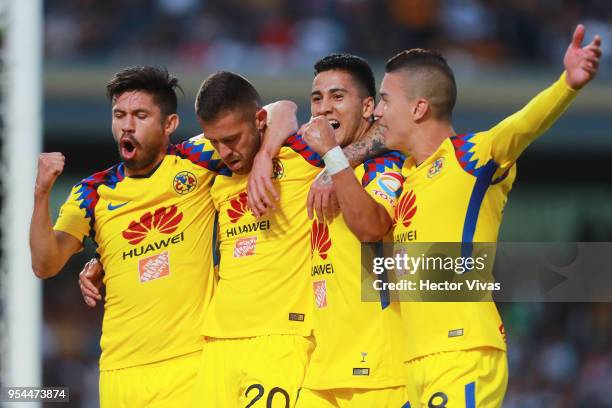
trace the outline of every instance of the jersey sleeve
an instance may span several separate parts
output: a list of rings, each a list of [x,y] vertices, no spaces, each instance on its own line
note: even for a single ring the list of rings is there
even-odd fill
[[[566,82],[566,73],[564,72],[554,84],[540,93],[519,111],[504,120],[488,131],[480,135],[473,141],[488,144],[491,157],[501,169],[505,170],[512,166],[529,144],[551,127],[554,122],[559,118],[568,107],[578,92],[569,87]]]
[[[324,164],[322,157],[308,146],[301,136],[297,134],[294,134],[287,139],[283,147],[287,147],[291,149],[298,154],[311,165],[316,167],[323,168]]]
[[[393,218],[395,206],[401,195],[404,178],[402,175],[402,167],[405,160],[404,156],[397,152],[390,152],[381,156],[371,159],[366,160],[361,167],[363,174],[361,177],[361,183],[366,192],[378,203],[383,206],[391,218]]]
[[[200,134],[184,142],[175,145],[171,145],[168,150],[168,154],[172,154],[188,160],[195,164],[212,172],[217,174],[230,175],[231,173],[209,141],[205,138],[203,134]]]
[[[88,216],[88,209],[86,205],[87,199],[84,195],[84,186],[81,182],[73,187],[67,199],[60,209],[58,217],[54,226],[54,230],[65,232],[73,236],[81,242],[89,235],[91,227],[90,222],[91,217]]]

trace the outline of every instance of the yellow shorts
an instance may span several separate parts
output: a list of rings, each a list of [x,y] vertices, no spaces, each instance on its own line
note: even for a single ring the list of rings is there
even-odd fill
[[[506,352],[495,348],[485,347],[475,349],[438,353],[415,359],[406,363],[407,385],[406,389],[408,400],[411,404],[404,407],[417,408],[494,408],[501,407],[507,386],[508,370]]]
[[[197,376],[201,352],[197,352],[155,363],[114,370],[101,371],[99,383],[100,391],[100,408],[171,408],[188,406],[191,402]]]
[[[248,338],[232,339],[207,339],[204,346],[195,389],[194,406],[200,408],[216,407],[231,408],[258,408],[294,407],[305,373],[305,369],[314,347],[314,341],[310,338],[294,335],[269,335]]]
[[[388,408],[401,408],[406,401],[405,387],[393,387],[378,389],[370,389],[344,388],[328,390],[315,390],[304,388],[300,391],[297,403],[296,408],[361,408],[365,407]]]

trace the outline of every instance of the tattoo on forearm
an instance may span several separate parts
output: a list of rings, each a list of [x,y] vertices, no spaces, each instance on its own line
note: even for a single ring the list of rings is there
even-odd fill
[[[356,166],[369,158],[375,157],[387,151],[385,136],[385,132],[386,128],[380,125],[375,124],[366,134],[364,138],[344,148],[343,150],[351,166]]]
[[[333,181],[332,180],[331,176],[325,171],[322,176],[321,179],[322,183],[325,184],[332,184]]]
[[[321,172],[319,176],[318,175],[318,180],[321,184],[326,185],[334,183],[331,177],[328,173],[327,170],[323,170],[325,171]]]

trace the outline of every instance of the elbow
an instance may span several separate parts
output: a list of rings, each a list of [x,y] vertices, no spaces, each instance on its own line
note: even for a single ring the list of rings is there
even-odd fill
[[[357,212],[350,216],[345,213],[345,219],[350,230],[359,241],[366,243],[378,242],[386,236],[391,226],[391,219],[385,212],[381,214],[377,214],[367,219],[368,221],[364,222],[362,212]]]
[[[371,243],[380,241],[385,235],[386,234],[378,234],[367,231],[369,232],[364,232],[360,234],[357,234],[357,238],[362,242],[367,243]]]
[[[43,269],[39,268],[33,266],[32,268],[35,276],[40,279],[44,279],[48,277],[48,274]]]
[[[43,267],[34,263],[32,263],[32,269],[36,277],[42,280],[42,279],[46,279],[55,276],[58,272],[59,271],[55,271],[50,268]]]
[[[281,109],[286,113],[292,114],[296,114],[298,109],[298,105],[294,102],[290,100],[279,100],[277,103],[280,109]]]
[[[297,132],[299,127],[297,116],[298,105],[291,101],[281,101],[286,104],[285,109],[286,112],[284,116],[287,118],[287,128],[289,134],[293,134]]]
[[[391,226],[391,222],[389,218],[385,212],[376,223],[372,223],[369,225],[362,225],[362,227],[353,231],[355,235],[361,242],[368,243],[377,242],[383,239],[387,234]]]
[[[280,100],[273,103],[269,104],[264,107],[268,115],[268,121],[271,118],[277,118],[274,120],[279,120],[278,118],[281,118],[281,120],[287,120],[288,117],[294,119],[297,124],[297,118],[294,117],[297,115],[298,106],[295,102],[288,100]]]
[[[355,235],[361,242],[368,243],[378,242],[384,238],[387,232],[379,228],[369,228],[354,232]]]

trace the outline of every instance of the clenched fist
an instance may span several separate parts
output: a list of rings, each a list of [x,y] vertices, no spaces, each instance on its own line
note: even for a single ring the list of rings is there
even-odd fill
[[[317,116],[312,119],[301,127],[298,133],[301,134],[304,140],[308,145],[312,149],[321,156],[322,156],[330,150],[338,145],[335,139],[333,129],[327,119],[323,116]]]
[[[36,194],[44,195],[49,193],[56,180],[63,170],[65,162],[65,158],[63,154],[58,152],[53,152],[51,153],[40,153],[38,161],[38,170],[36,179],[35,190]]]

